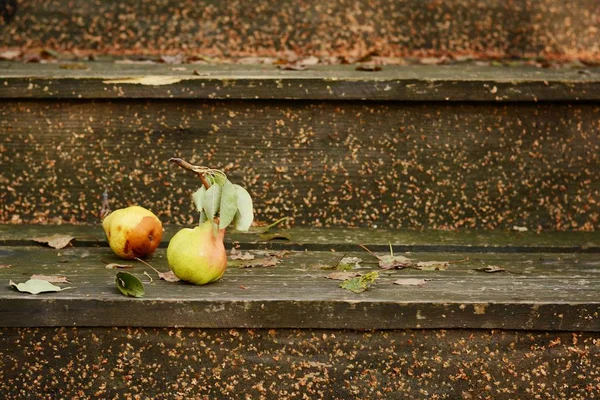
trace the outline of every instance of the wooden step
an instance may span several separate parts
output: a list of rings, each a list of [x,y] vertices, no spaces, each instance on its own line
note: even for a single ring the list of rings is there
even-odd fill
[[[304,71],[282,71],[270,66],[184,66],[182,71],[163,65],[84,64],[89,70],[65,69],[57,65],[0,64],[0,132],[3,144],[0,187],[3,204],[0,222],[51,223],[91,223],[96,221],[102,192],[108,188],[115,208],[140,203],[156,212],[165,223],[190,223],[194,215],[188,197],[199,183],[166,162],[174,156],[225,170],[232,180],[250,188],[260,222],[269,222],[288,215],[296,225],[433,229],[465,229],[555,231],[597,230],[600,226],[599,138],[598,133],[600,72],[596,67],[587,70],[485,67],[474,65],[439,67],[387,67],[378,72],[358,72],[351,66],[317,67]]]
[[[599,234],[587,232],[533,234],[529,232],[464,234],[447,232],[365,231],[361,230],[293,229],[286,231],[292,241],[273,243],[288,251],[274,267],[240,268],[233,259],[221,281],[202,287],[159,280],[155,272],[136,260],[129,271],[144,281],[146,296],[135,299],[122,296],[115,287],[115,270],[104,268],[107,263],[120,262],[100,239],[100,226],[76,226],[0,225],[0,328],[0,358],[3,363],[0,393],[3,398],[44,397],[121,397],[135,392],[145,397],[220,398],[226,397],[289,398],[305,395],[321,398],[395,398],[399,391],[413,398],[532,398],[539,394],[554,398],[588,398],[595,390],[600,325]],[[341,282],[325,278],[344,256],[361,257],[359,272],[377,271],[381,275],[370,289],[357,295],[339,287]],[[404,269],[387,271],[379,268],[374,257],[357,246],[362,242],[375,251],[383,253],[389,240],[398,255],[408,243],[422,246],[418,250],[401,254],[417,262],[435,261],[448,264],[437,270]],[[66,275],[71,289],[36,296],[18,292],[7,285],[9,281],[24,282],[33,274]],[[256,234],[228,234],[228,243],[262,257],[269,248]],[[51,233],[73,235],[75,246],[57,250],[31,242],[31,238]],[[167,271],[164,246],[148,261],[160,271]],[[395,280],[420,279],[420,286],[394,284]],[[477,269],[491,266],[505,271],[486,273]],[[169,226],[165,240],[175,231]],[[439,249],[440,243],[456,247]]]
[[[0,34],[3,39],[3,46],[31,51],[41,48],[73,54],[186,54],[219,58],[268,56],[313,55],[354,60],[373,52],[389,57],[436,55],[488,57],[519,57],[523,56],[599,60],[598,45],[600,38],[596,0],[581,0],[577,2],[546,0],[515,0],[507,3],[494,0],[455,0],[450,2],[377,0],[327,3],[311,0],[303,2],[301,6],[292,0],[224,3],[210,0],[184,2],[172,0],[160,1],[112,0],[99,2],[80,0],[73,3],[56,0],[41,2],[23,1],[15,8],[4,7],[18,2],[5,0],[0,5]]]
[[[148,283],[147,296],[140,300],[128,301],[119,295],[114,283],[115,270],[106,270],[105,264],[120,263],[102,241],[93,239],[101,233],[100,227],[64,227],[58,232],[90,241],[69,249],[57,250],[32,245],[31,239],[42,233],[37,226],[3,226],[2,263],[12,267],[0,269],[0,277],[5,281],[22,281],[33,274],[68,276],[74,290],[38,297],[25,296],[6,286],[0,294],[0,321],[8,327],[63,326],[115,326],[225,328],[308,328],[363,329],[466,328],[600,331],[599,319],[594,316],[599,307],[597,274],[600,261],[600,236],[589,233],[587,238],[571,236],[571,240],[582,240],[578,250],[561,241],[561,233],[537,237],[525,234],[483,235],[477,240],[486,244],[473,248],[459,245],[443,248],[435,236],[404,232],[374,232],[370,235],[358,235],[354,232],[320,230],[321,236],[301,230],[287,231],[290,241],[283,241],[275,253],[285,254],[276,267],[235,268],[235,260],[222,280],[205,288],[156,280]],[[358,272],[378,271],[381,275],[373,289],[358,295],[339,288],[339,281],[325,278],[344,256],[362,258]],[[358,246],[362,243],[375,251],[389,253],[389,249],[382,245],[384,240],[392,244],[396,252],[406,251],[409,243],[420,243],[420,247],[404,254],[416,263],[436,261],[443,265],[440,270],[429,271],[410,268],[389,271],[379,269],[376,258]],[[230,239],[243,251],[270,248],[255,235],[234,234]],[[158,270],[168,271],[163,245],[150,261]],[[406,278],[425,279],[419,286],[396,286],[395,281]],[[155,273],[138,262],[132,271],[145,281],[144,272]],[[469,238],[456,233],[455,243],[473,243]],[[488,273],[477,270],[489,266],[506,271]],[[125,300],[128,304],[126,310],[121,310]],[[144,313],[151,307],[157,312]]]

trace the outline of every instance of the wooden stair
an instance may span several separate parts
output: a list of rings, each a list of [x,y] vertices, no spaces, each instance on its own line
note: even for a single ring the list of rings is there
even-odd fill
[[[31,398],[462,399],[593,399],[600,393],[600,352],[600,178],[600,77],[596,1],[517,0],[504,5],[492,0],[440,2],[376,0],[334,4],[289,1],[244,3],[149,1],[18,2],[0,1],[0,68],[0,282],[0,398]],[[245,268],[232,258],[222,280],[202,287],[160,280],[154,271],[136,260],[129,271],[145,282],[146,296],[136,299],[122,296],[115,287],[115,271],[105,265],[119,261],[107,247],[98,219],[102,193],[107,189],[114,209],[136,203],[152,209],[166,225],[162,244],[149,261],[158,271],[167,271],[166,247],[174,232],[197,221],[189,196],[199,182],[167,162],[173,156],[225,170],[230,179],[251,191],[259,225],[289,216],[288,225],[278,228],[288,239],[264,240],[258,233],[227,232],[225,247],[277,259],[274,266]],[[362,294],[340,288],[340,281],[327,279],[344,257],[359,257],[355,273],[379,272],[379,279]],[[35,296],[17,292],[8,281],[23,282],[33,274],[65,275],[72,289]],[[385,271],[361,245],[378,254],[393,253],[410,258],[410,267]],[[73,236],[72,245],[57,251],[31,239],[54,234]],[[287,70],[283,63],[316,55],[301,70]]]

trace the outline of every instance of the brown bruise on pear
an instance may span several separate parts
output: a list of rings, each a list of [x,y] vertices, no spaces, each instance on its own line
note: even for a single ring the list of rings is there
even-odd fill
[[[142,219],[138,225],[131,230],[126,241],[125,240],[124,253],[130,258],[143,257],[152,254],[159,245],[162,238],[163,232],[161,224],[157,222],[155,218],[147,216]],[[121,228],[117,225],[117,229]]]
[[[116,211],[105,218],[103,222],[103,227],[110,246],[115,254],[124,259],[142,258],[154,253],[162,240],[163,232],[162,222],[154,215],[144,215],[134,226],[126,226],[127,220],[122,213],[129,209],[116,210]],[[124,240],[118,240],[114,237],[118,235],[123,235]],[[145,213],[152,213],[144,209]]]

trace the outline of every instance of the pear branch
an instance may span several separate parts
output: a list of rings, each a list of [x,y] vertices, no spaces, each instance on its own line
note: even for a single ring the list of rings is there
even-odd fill
[[[170,158],[169,161],[172,162],[182,168],[196,173],[202,182],[203,185],[207,190],[210,186],[203,175],[207,170],[206,168],[195,166],[189,163],[182,159],[178,158]]]

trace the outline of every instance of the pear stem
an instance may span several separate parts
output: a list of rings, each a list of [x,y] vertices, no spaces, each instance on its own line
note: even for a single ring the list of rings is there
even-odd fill
[[[174,157],[169,159],[170,162],[172,162],[182,168],[193,172],[198,175],[198,176],[202,182],[203,185],[207,190],[210,186],[204,176],[204,172],[200,171],[199,168],[191,164],[180,158],[174,158]]]

